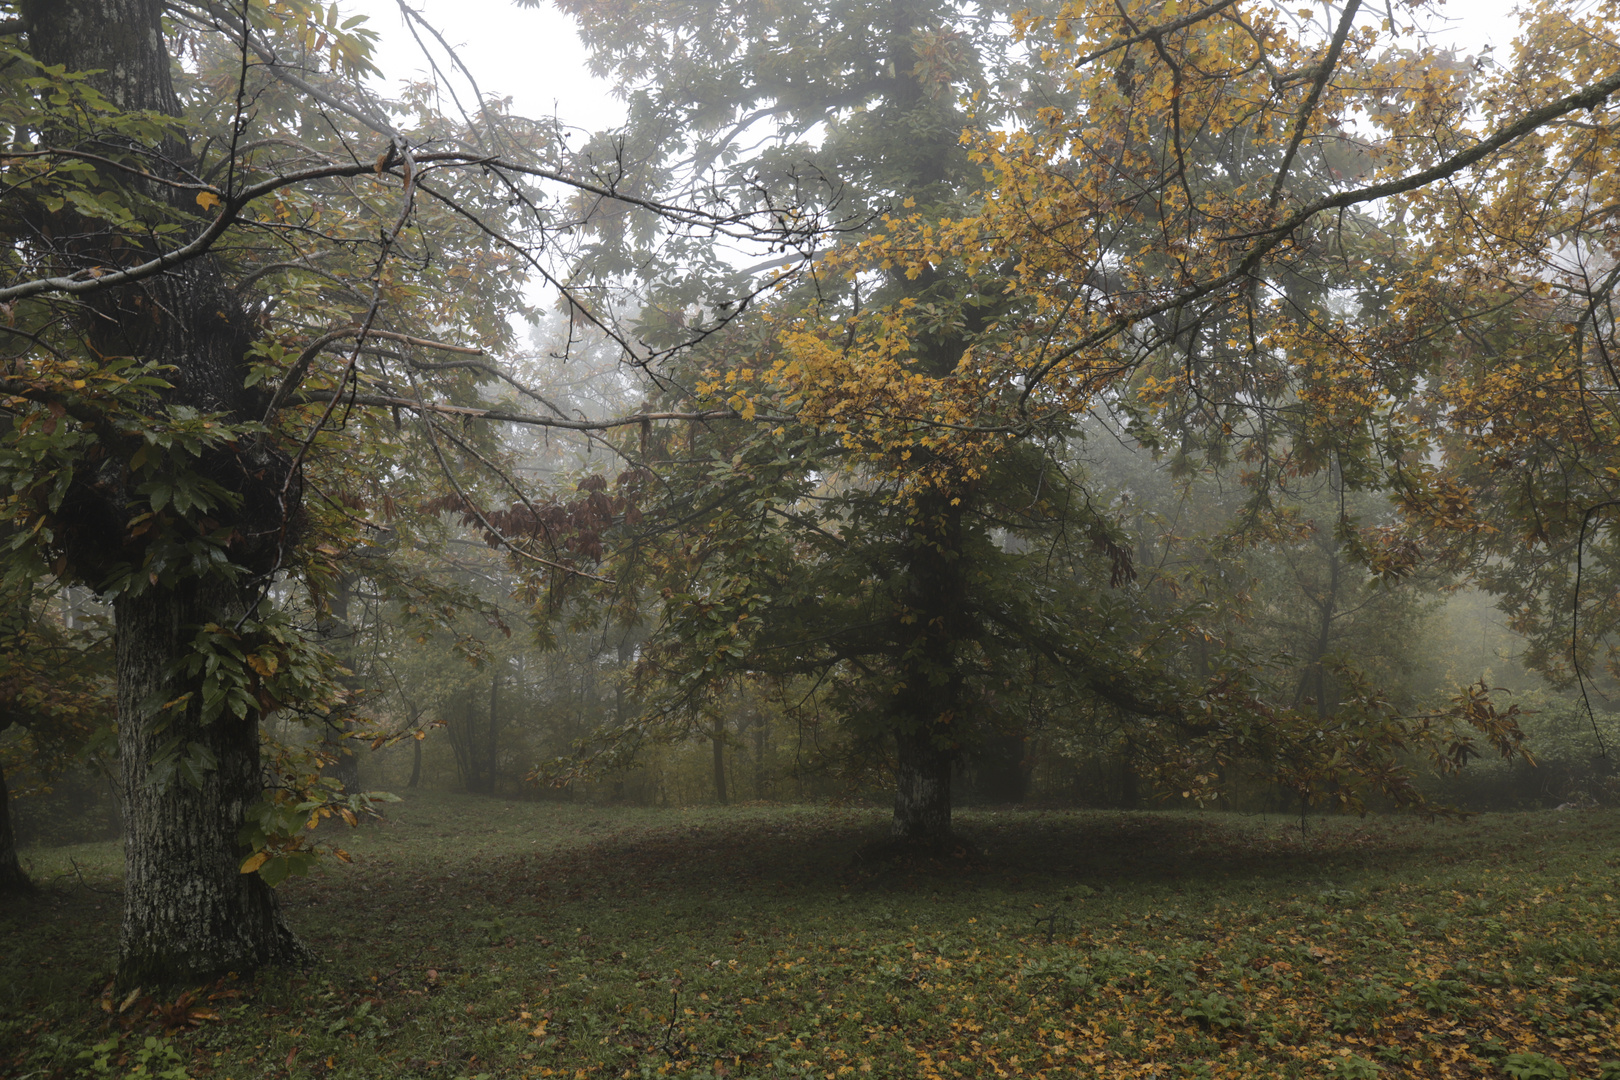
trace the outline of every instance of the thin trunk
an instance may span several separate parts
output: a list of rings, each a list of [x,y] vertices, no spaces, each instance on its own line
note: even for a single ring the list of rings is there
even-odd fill
[[[1029,775],[1026,765],[1027,737],[1022,731],[993,731],[986,736],[973,762],[973,777],[976,797],[991,803],[1012,804],[1023,803],[1027,792]]]
[[[488,737],[486,746],[485,775],[485,791],[493,795],[497,789],[498,740],[499,724],[499,709],[498,694],[500,683],[500,666],[498,662],[492,666],[492,675],[489,695],[488,718]]]
[[[469,794],[478,791],[477,756],[475,751],[476,733],[475,701],[470,690],[459,689],[450,696],[441,708],[441,714],[447,718],[446,727],[463,789]]]
[[[332,653],[351,674],[343,678],[344,687],[352,692],[359,687],[359,679],[352,673],[356,667],[355,633],[348,616],[353,578],[345,574],[338,576],[328,602],[330,615],[320,624],[320,633]],[[347,736],[355,725],[346,712],[329,720],[325,735],[326,753],[332,760],[325,773],[338,780],[345,794],[356,794],[362,790],[355,741]]]
[[[630,712],[640,707],[629,680],[632,674],[631,668],[640,640],[640,630],[632,625],[626,625],[616,646],[618,667],[615,677],[614,702],[614,722],[622,728],[626,723]],[[621,774],[614,781],[612,797],[615,802],[622,802],[625,797],[625,780]]]
[[[753,715],[753,786],[755,798],[761,800],[769,799],[770,787],[765,765],[768,729],[767,714],[761,709]]]
[[[727,805],[729,800],[724,749],[724,738],[725,728],[723,719],[717,717],[711,737],[714,781],[717,800],[721,805]]]
[[[1328,687],[1324,660],[1332,644],[1332,630],[1337,613],[1337,602],[1341,579],[1341,564],[1336,552],[1330,555],[1330,576],[1326,593],[1316,604],[1319,616],[1316,640],[1312,643],[1312,656],[1302,674],[1296,689],[1295,706],[1302,704],[1308,688],[1314,683],[1316,694],[1316,709],[1320,719],[1327,719],[1331,712],[1327,698]]]
[[[10,812],[9,793],[3,769],[0,769],[0,895],[30,891],[34,886],[22,869],[18,859],[14,829]]]
[[[203,725],[198,704],[157,716],[150,703],[176,699],[178,689],[169,672],[190,653],[195,625],[241,612],[241,597],[225,582],[203,581],[116,599],[119,745],[125,827],[125,897],[117,981],[127,988],[201,982],[232,972],[246,973],[270,963],[304,961],[309,955],[281,921],[275,892],[257,875],[239,872],[248,851],[239,838],[247,809],[263,791],[257,715],[240,720],[229,712]],[[215,761],[190,778],[172,767],[176,755]]]
[[[424,739],[420,737],[412,737],[413,749],[413,759],[412,770],[407,785],[407,790],[416,790],[421,779],[423,753],[422,746]],[[418,713],[412,716],[412,726],[416,724],[420,714]]]
[[[419,728],[419,723],[422,711],[418,706],[412,705],[409,725],[412,730],[412,740],[413,756],[412,769],[406,786],[408,790],[415,790],[420,782],[422,766],[422,733]]]

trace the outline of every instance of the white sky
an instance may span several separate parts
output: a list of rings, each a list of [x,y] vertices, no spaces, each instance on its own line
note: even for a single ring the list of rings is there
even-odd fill
[[[593,78],[586,69],[585,51],[576,34],[573,21],[543,0],[539,9],[523,10],[509,0],[411,0],[413,6],[454,45],[486,95],[513,97],[512,112],[533,118],[556,115],[571,126],[594,131],[616,126],[624,117],[623,103],[612,96],[610,84]],[[396,0],[338,0],[344,15],[366,15],[380,37],[376,60],[386,77],[384,89],[390,91],[402,80],[422,78],[429,68],[416,42],[404,25]]]
[[[570,125],[594,131],[614,126],[624,118],[623,103],[613,96],[609,84],[590,76],[572,21],[544,0],[538,9],[521,9],[510,0],[409,0],[456,47],[486,94],[513,97],[513,112],[531,117],[556,115]],[[1509,15],[1515,0],[1451,0],[1443,6],[1435,28],[1437,40],[1454,40],[1465,52],[1474,53],[1487,44],[1495,44],[1497,57],[1506,60],[1516,21]],[[428,68],[416,43],[404,26],[395,0],[339,0],[345,14],[364,14],[381,37],[377,59],[386,76],[384,90],[392,90],[399,80],[421,77]],[[1375,0],[1366,7],[1376,13],[1383,5]]]

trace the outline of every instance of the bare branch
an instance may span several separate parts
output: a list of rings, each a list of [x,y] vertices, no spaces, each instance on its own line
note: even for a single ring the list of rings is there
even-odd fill
[[[201,190],[218,196],[222,204],[218,215],[191,241],[138,265],[115,271],[96,268],[71,275],[36,279],[0,289],[0,304],[50,292],[85,295],[148,278],[206,254],[233,224],[239,222],[242,209],[256,200],[284,188],[321,179],[350,178],[367,174],[387,175],[404,180],[410,178],[395,165],[380,168],[377,162],[351,162],[318,166],[269,178],[231,195],[209,185],[200,185]],[[709,229],[734,238],[759,237],[740,225],[753,213],[720,214],[621,194],[607,187],[570,177],[554,171],[516,164],[497,157],[458,151],[443,151],[410,156],[417,168],[430,165],[480,167],[504,170],[554,182],[580,191],[647,209],[677,224]],[[788,236],[804,232],[806,227],[785,225],[763,232],[783,243]],[[442,201],[446,201],[443,193],[434,193]],[[390,159],[380,155],[379,163]]]
[[[729,409],[644,413],[593,421],[515,413],[503,410],[427,403],[408,398],[387,395],[348,393],[326,390],[307,390],[292,394],[282,403],[282,407],[329,402],[337,399],[360,406],[404,409],[421,414],[439,414],[491,421],[587,432],[604,431],[658,421],[707,422],[744,419],[740,411]],[[790,417],[758,415],[753,419],[760,422],[786,422]]]
[[[1076,67],[1084,66],[1111,53],[1196,24],[1234,4],[1238,0],[1219,0],[1206,8],[1152,27],[1128,37],[1119,39],[1100,49],[1079,58],[1074,63]]]
[[[1334,37],[1316,75],[1310,90],[1300,108],[1294,124],[1294,131],[1279,168],[1268,201],[1268,207],[1274,213],[1280,201],[1289,170],[1308,129],[1309,119],[1320,99],[1321,95],[1337,64],[1359,8],[1361,0],[1348,0]]]
[[[265,410],[264,417],[266,421],[287,402],[302,381],[315,357],[328,346],[337,341],[352,338],[378,338],[396,341],[423,348],[480,356],[486,355],[481,349],[452,345],[382,330],[353,326],[329,332],[307,346],[291,366]]]

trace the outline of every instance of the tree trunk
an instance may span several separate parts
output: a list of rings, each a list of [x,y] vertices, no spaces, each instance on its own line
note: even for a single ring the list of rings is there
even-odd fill
[[[761,709],[753,714],[753,779],[754,797],[759,800],[767,800],[770,796],[770,780],[765,766],[768,732],[768,718],[765,710]]]
[[[227,710],[210,724],[201,724],[199,703],[157,714],[154,709],[183,691],[168,674],[191,650],[196,625],[241,611],[241,598],[230,584],[206,580],[167,590],[154,589],[116,599],[119,744],[125,829],[125,896],[117,982],[127,988],[203,982],[232,971],[246,974],[268,963],[306,961],[308,954],[281,921],[275,892],[257,875],[239,872],[247,850],[238,838],[246,809],[263,793],[257,716],[239,720]],[[215,766],[197,770],[194,779],[169,766],[178,759],[211,757]]]
[[[0,895],[30,891],[34,886],[22,869],[18,859],[13,822],[10,813],[10,796],[3,769],[0,769]]]
[[[489,697],[489,717],[485,767],[486,791],[492,795],[496,793],[498,786],[498,776],[497,771],[498,757],[499,710],[498,696],[501,666],[498,660],[492,666],[492,673]]]
[[[259,876],[238,872],[246,851],[238,838],[246,808],[262,794],[258,715],[200,723],[201,679],[172,675],[192,652],[197,627],[213,621],[229,625],[247,609],[241,580],[274,573],[295,530],[302,491],[289,459],[266,437],[248,435],[204,450],[183,465],[236,496],[176,526],[230,537],[223,552],[240,576],[231,582],[217,569],[192,570],[172,563],[145,567],[147,547],[161,530],[137,534],[128,525],[147,505],[127,464],[128,444],[105,442],[102,463],[75,476],[52,521],[70,575],[99,588],[120,579],[127,584],[114,598],[126,878],[117,982],[127,988],[197,982],[307,955],[280,919],[274,894]],[[264,402],[244,385],[257,323],[212,257],[180,263],[163,275],[87,297],[79,311],[89,354],[166,365],[163,407],[183,407],[245,423],[261,418]],[[30,53],[44,64],[95,72],[88,81],[120,109],[179,117],[162,24],[163,0],[23,0]],[[50,218],[39,234],[64,272],[125,264],[153,254],[140,224],[124,229],[40,207]],[[149,148],[151,169],[184,175],[190,164],[186,148],[173,139]],[[198,213],[189,195],[153,189],[182,212]],[[188,693],[191,704],[164,712],[159,707]],[[193,767],[175,771],[176,755]]]
[[[963,636],[965,585],[961,574],[962,514],[961,497],[937,493],[918,497],[908,555],[907,620],[901,623],[915,634],[899,667],[900,684],[891,704],[892,729],[896,740],[896,793],[891,834],[897,844],[929,850],[944,849],[952,844],[951,805],[951,770],[958,751],[956,728],[963,684],[956,667],[954,642]]]
[[[938,746],[934,732],[925,728],[897,732],[896,790],[892,831],[893,839],[904,846],[939,850],[952,842],[951,776],[953,752]]]
[[[349,610],[353,580],[348,574],[339,574],[328,599],[328,615],[320,621],[319,632],[336,658],[351,674],[343,677],[343,686],[352,693],[358,689],[361,681],[354,672],[356,664],[356,633],[349,619]],[[325,773],[339,781],[345,794],[357,794],[362,790],[355,741],[348,737],[354,726],[354,721],[349,718],[350,705],[346,704],[341,714],[328,718],[324,739],[327,754],[332,760]]]
[[[422,744],[424,740],[412,737],[413,749],[413,759],[412,770],[407,785],[407,790],[416,790],[420,781],[422,766]]]
[[[446,729],[464,791],[470,794],[479,792],[479,780],[477,774],[480,756],[477,751],[476,693],[471,689],[461,688],[453,692],[446,700],[441,708],[441,714],[446,720]]]
[[[714,781],[717,800],[720,805],[728,805],[729,801],[724,748],[724,738],[725,728],[723,719],[716,716],[714,729],[711,736]]]
[[[975,795],[986,802],[1004,804],[1015,804],[1024,802],[1028,789],[1029,773],[1026,763],[1028,738],[1022,731],[992,731],[984,739],[973,758],[971,770]]]

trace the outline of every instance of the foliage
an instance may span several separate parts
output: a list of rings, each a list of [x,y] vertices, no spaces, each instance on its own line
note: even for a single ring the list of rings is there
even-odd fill
[[[1459,510],[1460,471],[1429,466],[1491,431],[1490,410],[1470,405],[1436,336],[1481,334],[1506,311],[1470,289],[1517,258],[1506,254],[1468,279],[1452,273],[1453,213],[1490,215],[1504,163],[1539,150],[1561,118],[1604,105],[1619,85],[1604,44],[1562,69],[1528,49],[1500,70],[1417,49],[1407,19],[1350,4],[1301,22],[1266,4],[1177,5],[1073,2],[1016,13],[1013,40],[970,35],[989,8],[839,6],[823,18],[789,4],[779,47],[817,57],[801,84],[781,80],[753,7],[572,4],[600,66],[635,88],[628,171],[646,184],[750,184],[802,165],[844,182],[871,222],[809,268],[810,285],[781,289],[761,314],[666,370],[665,395],[750,420],[702,432],[647,432],[623,450],[670,475],[651,520],[701,522],[704,540],[626,527],[605,574],[619,581],[657,576],[666,603],[642,672],[654,692],[642,724],[606,733],[611,746],[633,745],[649,726],[682,730],[740,679],[811,676],[869,754],[891,745],[901,774],[923,769],[943,791],[942,767],[1039,728],[1117,714],[1142,765],[1187,797],[1212,797],[1230,761],[1246,760],[1305,799],[1360,808],[1371,793],[1420,805],[1411,756],[1454,769],[1485,744],[1504,756],[1521,748],[1515,713],[1477,685],[1426,711],[1389,665],[1349,663],[1332,630],[1357,604],[1317,601],[1404,579],[1442,546],[1500,591],[1515,564],[1493,540],[1512,531]],[[1282,554],[1312,534],[1350,592],[1317,588],[1316,633],[1303,650],[1212,631],[1244,594],[1213,571],[1141,578],[1128,516],[1071,450],[1093,416],[1092,437],[1121,437],[1162,456],[1178,478],[1203,472],[1244,489],[1226,540]],[[706,263],[690,276],[648,275],[643,308],[698,313],[738,283]],[[1548,212],[1522,220],[1543,268],[1579,215]],[[1607,41],[1603,17],[1547,5],[1528,16],[1564,33]],[[1601,176],[1609,135],[1572,132],[1583,178]],[[1309,526],[1287,493],[1319,481],[1336,503]],[[1373,610],[1413,625],[1409,591],[1366,589]],[[1408,520],[1395,521],[1374,494],[1394,484]],[[1591,243],[1598,250],[1603,186],[1593,180]],[[736,147],[755,124],[769,149],[747,157]],[[1524,586],[1525,605],[1549,596],[1545,574]],[[1489,101],[1477,135],[1466,102]],[[1536,493],[1502,513],[1532,516]],[[825,124],[824,142],[801,137],[809,123]]]
[[[123,1050],[119,1036],[115,1035],[78,1054],[78,1058],[84,1062],[84,1075],[99,1078],[117,1077],[126,1080],[134,1078],[155,1078],[159,1080],[188,1080],[190,1074],[186,1070],[183,1058],[171,1044],[157,1036],[147,1035],[130,1050]]]
[[[1614,713],[1603,708],[1591,714],[1578,698],[1534,689],[1518,695],[1523,728],[1534,762],[1482,761],[1466,775],[1442,782],[1446,795],[1474,808],[1496,808],[1602,804],[1611,806],[1619,796],[1613,753],[1620,740],[1620,723]]]
[[[15,724],[25,730],[31,766],[45,778],[66,771],[98,736],[104,738],[113,713],[110,691],[110,639],[103,614],[81,596],[67,594],[59,588],[40,587],[25,577],[0,586],[0,732]],[[64,620],[59,608],[71,606],[75,614]]]

